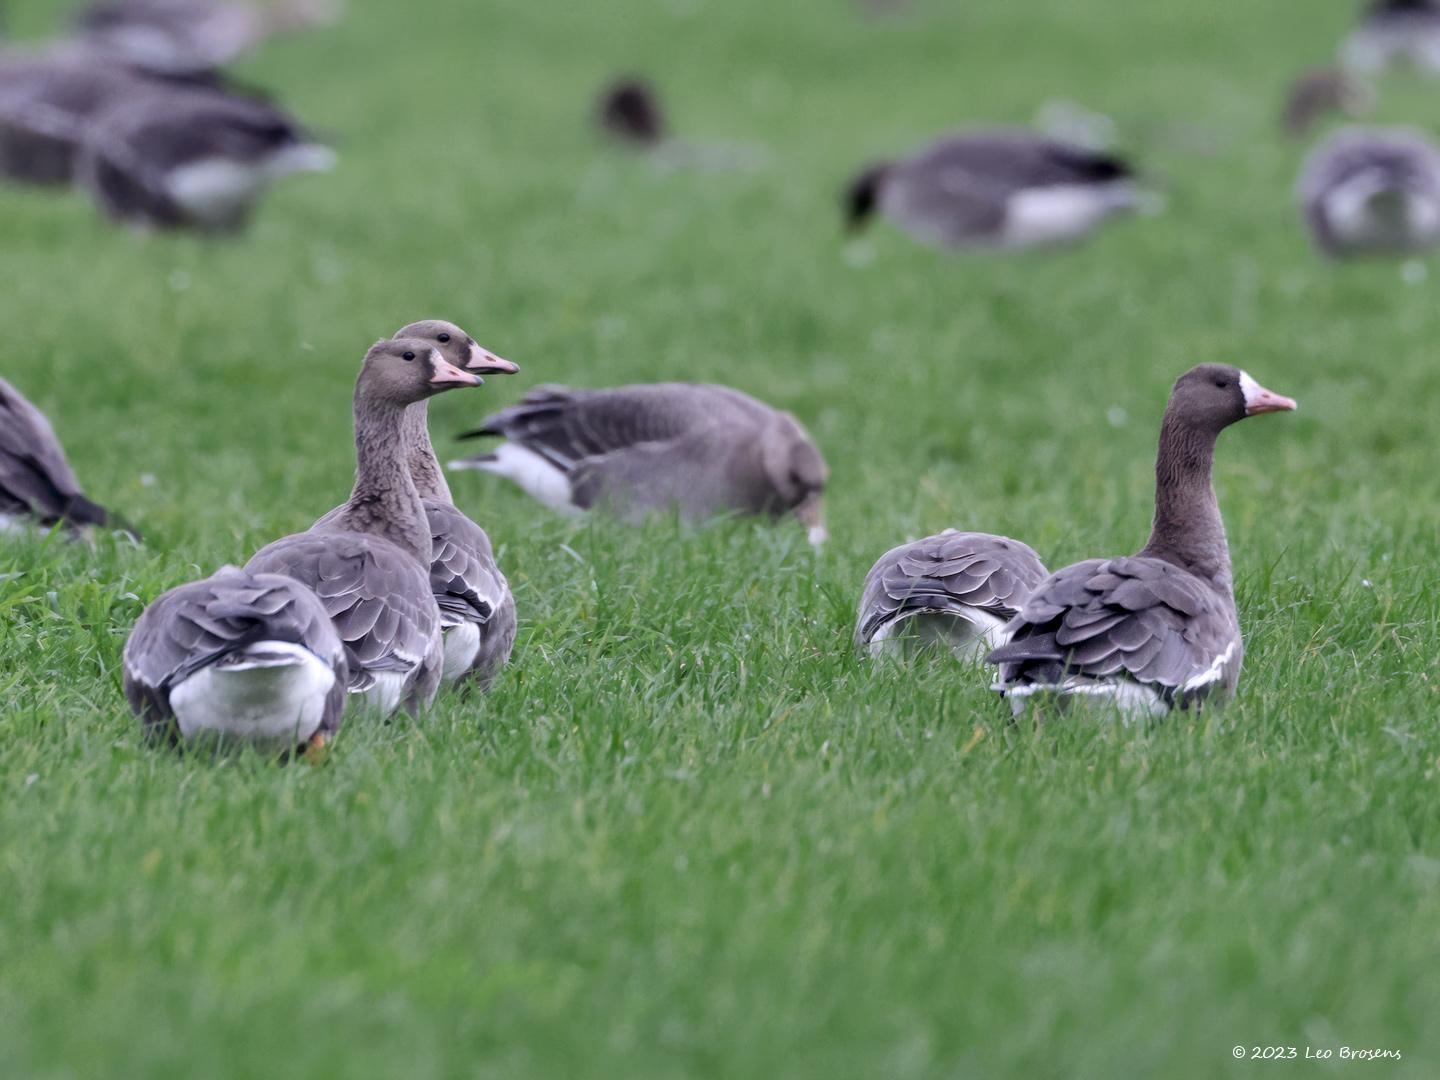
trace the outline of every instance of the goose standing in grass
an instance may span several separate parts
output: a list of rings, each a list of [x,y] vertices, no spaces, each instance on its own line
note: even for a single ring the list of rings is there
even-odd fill
[[[1034,695],[1107,703],[1128,717],[1156,716],[1234,694],[1244,652],[1233,591],[1228,545],[1211,478],[1214,447],[1221,430],[1249,416],[1295,409],[1295,402],[1263,388],[1245,372],[1225,365],[1203,364],[1183,375],[1175,384],[1163,418],[1156,462],[1155,514],[1150,539],[1136,556],[1089,560],[1061,569],[1038,585],[1006,628],[1011,640],[988,656],[1000,668],[997,686],[1019,716]]]
[[[877,211],[920,242],[939,248],[981,247],[1024,248],[1077,241],[1114,215],[1139,208],[1147,201],[1129,164],[1115,155],[1017,129],[998,129],[959,133],[942,138],[912,156],[867,167],[851,182],[845,198],[849,228],[858,230]]]
[[[509,659],[517,631],[517,611],[509,583],[495,559],[487,532],[456,508],[447,482],[434,452],[428,429],[428,400],[408,407],[404,439],[410,475],[423,502],[429,525],[432,547],[430,570],[431,589],[439,607],[444,639],[443,680],[450,682],[473,678],[486,690]],[[426,320],[403,327],[393,337],[423,340],[436,349],[449,363],[476,375],[517,373],[518,366],[487,351],[457,325],[441,320]],[[342,511],[343,506],[320,520],[322,525]]]
[[[212,577],[169,590],[145,609],[125,645],[123,660],[123,683],[127,700],[150,732],[176,742],[208,735],[244,743],[264,752],[277,753],[320,747],[338,730],[346,703],[347,665],[344,647],[324,606],[312,590],[286,575],[251,573],[227,566]]]
[[[4,378],[0,378],[0,532],[36,525],[49,527],[61,523],[71,528],[119,524],[108,511],[85,496],[48,419]]]
[[[1400,128],[1356,128],[1339,131],[1316,147],[1303,165],[1296,193],[1313,242],[1321,252],[1332,257],[1415,254],[1440,242],[1440,147],[1419,132]]]
[[[736,390],[717,385],[667,383],[636,385],[606,390],[578,390],[555,386],[537,388],[512,407],[489,418],[462,438],[498,435],[506,440],[490,453],[450,463],[451,469],[479,469],[509,478],[542,503],[563,512],[575,513],[603,506],[627,520],[635,521],[653,513],[676,509],[684,520],[694,521],[729,512],[774,516],[792,515],[808,527],[811,544],[820,545],[826,538],[822,499],[828,471],[818,449],[796,419]]]
[[[440,612],[430,586],[431,536],[422,501],[410,474],[405,440],[407,407],[450,389],[480,385],[479,377],[456,368],[428,343],[413,339],[384,339],[368,350],[356,383],[354,406],[357,475],[351,497],[336,513],[327,514],[308,531],[278,539],[255,554],[246,566],[247,572],[285,574],[314,589],[326,607],[347,649],[350,693],[363,695],[367,707],[387,715],[403,704],[413,715],[432,700],[442,676],[444,644]]]
[[[1392,68],[1409,67],[1424,75],[1440,75],[1440,0],[1373,0],[1364,9],[1360,22],[1342,45],[1341,56],[1344,67],[1361,74],[1378,74]]]
[[[1027,596],[1049,573],[1032,548],[1008,537],[946,529],[941,533],[894,548],[878,559],[865,579],[854,636],[856,647],[875,656],[901,656],[939,644],[965,662],[979,661],[1008,639],[1005,628]]]
[[[247,223],[256,202],[272,184],[290,175],[328,170],[334,162],[333,152],[313,139],[296,121],[272,103],[216,91],[196,90],[183,93],[154,93],[121,102],[101,113],[87,129],[76,160],[76,180],[110,219],[156,228],[191,228],[214,232],[239,230]]]

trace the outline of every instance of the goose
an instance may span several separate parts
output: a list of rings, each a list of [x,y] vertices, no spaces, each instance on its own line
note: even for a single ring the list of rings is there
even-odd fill
[[[1420,132],[1402,128],[1350,128],[1336,133],[1315,148],[1304,163],[1297,186],[1297,198],[1312,239],[1319,251],[1331,257],[1414,254],[1440,242],[1440,148]]]
[[[275,182],[292,174],[326,171],[334,164],[334,152],[312,139],[290,116],[273,104],[228,93],[200,90],[150,94],[104,109],[86,129],[75,161],[76,181],[110,219],[156,228],[189,227],[211,232],[234,231],[244,227],[259,197]]]
[[[1281,120],[1282,128],[1287,135],[1297,138],[1305,135],[1324,117],[1332,113],[1341,113],[1354,117],[1369,111],[1373,107],[1375,98],[1373,89],[1354,75],[1337,68],[1318,68],[1303,73],[1289,87]]]
[[[404,439],[409,470],[425,509],[431,536],[430,584],[439,608],[444,641],[443,682],[455,682],[472,677],[486,690],[509,659],[517,631],[516,606],[508,581],[497,565],[487,532],[455,507],[448,484],[434,452],[428,429],[428,402],[423,401],[408,407]],[[518,366],[482,348],[461,327],[443,320],[425,320],[402,327],[393,337],[422,340],[431,345],[450,363],[476,375],[519,372]],[[339,507],[321,520],[322,524],[343,510]]]
[[[310,588],[287,576],[243,571],[230,566],[205,579],[166,591],[143,611],[126,643],[123,655],[123,685],[126,698],[148,732],[174,742],[188,742],[207,735],[247,744],[269,754],[320,748],[338,730],[346,704],[347,666],[345,649],[321,601]]]
[[[61,524],[73,530],[85,527],[114,525],[129,530],[129,526],[115,518],[110,512],[85,496],[48,419],[6,380],[0,377],[0,532],[24,529],[38,524],[47,527]]]
[[[478,469],[509,478],[537,500],[564,513],[578,513],[603,505],[630,522],[672,508],[689,522],[728,512],[775,516],[791,514],[808,527],[809,542],[817,546],[827,539],[822,502],[828,471],[818,449],[796,419],[732,388],[707,384],[660,383],[591,391],[550,385],[532,390],[519,404],[494,415],[460,438],[499,436],[506,440],[491,452],[449,463],[451,469]]]
[[[433,347],[417,339],[382,339],[368,350],[356,383],[354,406],[357,476],[351,496],[336,513],[327,514],[307,531],[278,539],[257,552],[244,568],[251,573],[282,573],[312,588],[323,602],[347,649],[349,693],[362,695],[365,707],[386,716],[403,704],[413,716],[433,699],[441,678],[444,651],[440,612],[430,587],[431,539],[423,504],[409,471],[405,441],[407,407],[439,392],[480,384],[479,377],[450,365]]]
[[[286,0],[269,4],[194,0],[103,0],[82,10],[74,20],[74,33],[88,48],[144,67],[167,72],[187,72],[224,66],[246,54],[268,38],[328,24],[337,18],[340,6],[333,0]]]
[[[1440,75],[1440,0],[1373,0],[1364,9],[1359,23],[1341,46],[1341,60],[1347,69],[1363,74],[1378,74],[1388,69],[1407,66],[1424,75]]]
[[[857,231],[877,211],[919,241],[937,248],[986,247],[1018,249],[1076,241],[1117,213],[1140,208],[1148,201],[1135,181],[1133,168],[1119,157],[1018,129],[992,129],[957,133],[941,138],[908,158],[867,166],[851,183],[845,196],[849,227]]]
[[[854,635],[856,647],[875,657],[900,656],[939,643],[961,660],[976,663],[1007,640],[1004,629],[1028,595],[1049,574],[1036,552],[1025,543],[998,535],[950,530],[893,548],[878,559],[865,578]]]
[[[1293,400],[1265,389],[1245,372],[1227,365],[1201,364],[1180,377],[1174,385],[1162,422],[1157,456],[1154,522],[1148,543],[1135,556],[1086,560],[1055,572],[1037,586],[1005,629],[1011,640],[990,653],[987,662],[1000,665],[996,689],[1008,699],[1016,716],[1024,712],[1033,695],[1111,704],[1126,718],[1161,717],[1171,710],[1229,698],[1237,684],[1243,652],[1226,536],[1210,475],[1215,445],[1221,430],[1246,417],[1297,408]]]

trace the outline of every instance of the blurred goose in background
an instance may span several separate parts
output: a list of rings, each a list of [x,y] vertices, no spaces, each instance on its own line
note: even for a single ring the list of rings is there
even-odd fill
[[[910,157],[867,167],[852,181],[845,196],[849,228],[859,230],[876,211],[921,242],[939,248],[979,247],[1024,248],[1077,241],[1113,215],[1145,206],[1149,200],[1135,182],[1133,169],[1118,156],[1021,130],[997,129],[948,135]]]
[[[662,142],[667,134],[665,115],[656,90],[647,80],[636,76],[624,76],[603,87],[596,101],[595,119],[602,131],[622,144],[638,148],[651,148]]]
[[[231,63],[271,37],[327,25],[339,19],[339,0],[277,0],[271,3],[224,2],[220,0],[104,0],[82,10],[73,23],[74,34],[87,48],[154,71],[189,72],[216,68]]]
[[[481,379],[450,364],[428,343],[414,339],[384,339],[368,350],[356,383],[354,406],[357,475],[350,499],[305,532],[284,537],[258,551],[244,568],[251,573],[280,573],[315,589],[344,643],[349,664],[349,693],[361,695],[370,709],[386,716],[402,704],[414,715],[432,700],[442,677],[444,646],[440,612],[430,586],[431,536],[425,510],[409,470],[405,440],[407,407],[443,391],[479,385]]]
[[[123,656],[123,686],[128,701],[149,732],[177,742],[210,735],[246,744],[266,753],[289,753],[301,748],[319,748],[338,730],[346,703],[347,667],[344,647],[320,599],[310,589],[288,576],[249,573],[227,566],[210,578],[177,587],[163,594],[144,610],[127,641]]]
[[[1306,134],[1323,118],[1335,114],[1357,117],[1366,113],[1374,106],[1374,90],[1364,82],[1340,69],[1326,67],[1312,70],[1298,77],[1289,87],[1282,116],[1282,127],[1287,135],[1298,138]]]
[[[1440,240],[1440,148],[1420,132],[1397,128],[1352,128],[1337,133],[1314,148],[1302,168],[1297,188],[1297,198],[1313,241],[1321,251],[1332,257],[1411,254],[1425,250]]]
[[[1342,45],[1341,58],[1346,69],[1363,74],[1378,74],[1392,68],[1409,67],[1423,75],[1440,75],[1440,0],[1373,0],[1364,9],[1359,23]]]
[[[818,449],[796,419],[735,390],[715,385],[664,383],[595,391],[543,386],[529,393],[520,403],[493,416],[463,438],[498,435],[506,440],[490,453],[450,463],[451,469],[479,469],[510,478],[541,503],[572,514],[602,505],[630,521],[674,508],[689,522],[729,512],[775,516],[791,514],[807,526],[813,545],[826,540],[822,498],[828,471]]]
[[[0,532],[36,525],[47,526],[62,524],[72,528],[114,525],[132,531],[101,506],[86,498],[48,419],[4,378],[0,378]]]
[[[257,201],[274,182],[295,174],[328,170],[334,163],[334,152],[316,141],[278,106],[221,92],[196,90],[191,92],[150,94],[120,103],[100,114],[85,132],[75,166],[76,180],[110,219],[155,228],[192,228],[209,232],[235,231],[246,225]]]
[[[1049,573],[1032,548],[1005,536],[949,530],[894,548],[878,559],[865,579],[854,635],[856,647],[874,656],[902,656],[939,645],[963,661],[976,662],[1009,639],[1004,630],[1028,595]]]
[[[498,566],[487,532],[455,507],[450,489],[434,452],[428,429],[428,400],[408,407],[404,437],[409,471],[426,511],[431,537],[430,585],[439,608],[444,642],[443,680],[452,682],[474,677],[486,690],[511,656],[517,628],[516,606],[508,581]],[[444,320],[425,320],[405,326],[393,338],[418,339],[432,345],[450,364],[476,375],[517,373],[518,366],[483,349],[462,328]],[[341,506],[316,523],[322,526],[344,510]]]
[[[1156,464],[1155,514],[1149,541],[1136,556],[1087,560],[1057,571],[1036,587],[1006,628],[1011,640],[990,653],[989,662],[1000,665],[997,689],[1008,698],[1016,715],[1024,712],[1033,696],[1069,701],[1103,702],[1127,717],[1162,716],[1171,710],[1231,697],[1237,684],[1243,653],[1226,536],[1211,478],[1214,449],[1221,430],[1246,417],[1296,408],[1295,401],[1266,390],[1246,373],[1229,365],[1205,364],[1192,369],[1175,382],[1162,422]]]

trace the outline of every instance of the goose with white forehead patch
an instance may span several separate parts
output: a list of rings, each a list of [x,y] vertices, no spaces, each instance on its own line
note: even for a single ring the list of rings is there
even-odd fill
[[[536,388],[517,405],[496,414],[462,438],[497,435],[506,439],[492,452],[450,463],[451,469],[479,469],[510,478],[540,502],[563,512],[576,513],[603,506],[630,521],[674,509],[686,520],[695,521],[729,512],[777,517],[791,515],[807,526],[810,543],[819,546],[826,538],[822,497],[829,472],[818,449],[796,419],[730,387],[665,382],[596,391],[553,386]]]
[[[1303,166],[1297,188],[1297,198],[1313,242],[1322,253],[1335,258],[1375,255],[1401,256],[1421,252],[1440,243],[1440,149],[1426,134],[1403,128],[1349,128],[1332,135],[1313,150]]]
[[[1012,640],[990,653],[989,662],[1000,666],[996,689],[1008,698],[1017,716],[1034,701],[1102,702],[1126,716],[1157,716],[1234,694],[1244,650],[1233,592],[1228,545],[1211,477],[1214,448],[1220,431],[1245,417],[1296,409],[1295,401],[1264,389],[1243,370],[1207,363],[1190,370],[1175,383],[1163,418],[1156,462],[1155,514],[1149,542],[1135,556],[1089,560],[1064,568],[1039,584],[1006,629]]]
[[[410,474],[424,505],[432,541],[430,584],[440,610],[445,646],[443,677],[448,683],[473,678],[486,690],[510,657],[517,630],[516,606],[508,581],[497,564],[487,532],[455,507],[448,484],[434,452],[428,429],[428,400],[408,407],[404,439]],[[517,373],[518,366],[487,351],[459,326],[443,320],[425,320],[402,327],[393,337],[423,340],[435,347],[448,362],[475,375]]]
[[[981,247],[1026,248],[1077,241],[1117,214],[1139,208],[1150,201],[1137,185],[1131,165],[1114,155],[1022,130],[996,129],[957,133],[940,139],[912,156],[867,167],[850,183],[845,200],[849,228],[856,231],[877,211],[920,242],[939,248]]]
[[[318,749],[338,730],[345,707],[348,669],[344,647],[323,604],[313,591],[293,578],[274,574],[253,574],[228,566],[210,578],[177,587],[163,594],[145,609],[125,645],[123,660],[124,690],[132,708],[150,732],[174,742],[188,742],[207,735],[252,746],[262,752],[287,753],[302,749]]]
[[[442,677],[444,642],[440,611],[430,586],[431,536],[424,506],[410,474],[405,439],[408,407],[443,391],[480,385],[480,376],[458,369],[427,342],[417,339],[387,339],[377,342],[366,354],[355,388],[354,408],[357,475],[350,499],[306,531],[279,539],[256,553],[245,567],[248,572],[285,574],[312,588],[323,602],[346,647],[349,664],[349,692],[361,695],[371,709],[387,715],[402,704],[413,714],[432,700]]]

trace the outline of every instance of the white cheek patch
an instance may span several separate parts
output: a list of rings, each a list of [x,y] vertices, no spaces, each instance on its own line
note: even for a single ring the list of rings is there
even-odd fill
[[[1263,390],[1259,383],[1242,370],[1239,376],[1240,385],[1244,398],[1246,409],[1248,413],[1261,398]]]

